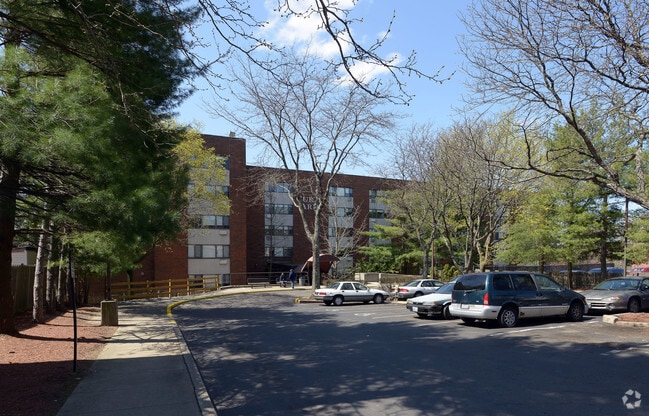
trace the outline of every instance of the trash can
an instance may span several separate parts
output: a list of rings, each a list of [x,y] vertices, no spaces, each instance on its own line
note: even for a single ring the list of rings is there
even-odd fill
[[[300,276],[298,280],[298,285],[300,286],[304,286],[305,284],[305,278],[304,276]]]

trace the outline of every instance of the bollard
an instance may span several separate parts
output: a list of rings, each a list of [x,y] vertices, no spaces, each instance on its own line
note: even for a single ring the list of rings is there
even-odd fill
[[[117,300],[105,300],[101,302],[101,326],[118,326],[118,319]]]

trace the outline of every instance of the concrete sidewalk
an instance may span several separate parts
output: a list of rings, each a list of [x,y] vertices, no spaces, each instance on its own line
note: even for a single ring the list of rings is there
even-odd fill
[[[132,416],[154,415],[159,416],[209,416],[217,414],[193,359],[173,318],[167,315],[167,308],[176,304],[208,297],[269,291],[291,291],[290,287],[270,289],[238,287],[186,298],[143,300],[122,302],[118,304],[118,330],[103,349],[97,359],[59,411],[57,416],[105,416],[109,415]]]

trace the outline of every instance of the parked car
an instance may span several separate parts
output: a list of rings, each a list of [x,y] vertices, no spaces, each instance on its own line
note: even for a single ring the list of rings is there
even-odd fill
[[[394,289],[394,297],[398,299],[407,299],[424,295],[436,292],[440,287],[444,285],[443,281],[432,279],[418,279],[407,283]]]
[[[358,282],[350,281],[338,281],[330,284],[324,288],[316,289],[314,292],[315,299],[323,301],[325,305],[329,305],[333,304],[339,306],[346,302],[361,302],[368,303],[372,301],[377,304],[381,304],[391,295],[385,291],[377,289],[372,289]]]
[[[489,272],[464,275],[457,278],[452,293],[452,302],[449,309],[452,316],[460,317],[465,323],[471,323],[477,320],[496,320],[501,327],[514,327],[520,318],[528,318],[554,316],[564,316],[571,321],[579,321],[587,311],[588,306],[583,295],[565,288],[546,275],[526,272]]]
[[[629,274],[634,276],[649,275],[649,266],[645,264],[643,265],[634,265],[631,269],[629,273]]]
[[[624,268],[608,267],[606,269],[607,277],[609,278],[616,277],[620,277],[624,276]],[[589,276],[592,278],[596,278],[601,277],[602,273],[602,269],[600,268],[593,268],[588,271]]]
[[[608,279],[598,284],[589,290],[582,292],[586,299],[590,311],[600,311],[604,312],[625,311],[636,313],[645,308],[649,308],[649,277],[642,277],[628,276]]]
[[[453,317],[450,313],[449,308],[452,298],[452,291],[456,281],[452,281],[442,286],[434,293],[422,296],[411,298],[407,300],[406,307],[409,310],[416,313],[420,317],[440,316],[445,319],[449,319]]]

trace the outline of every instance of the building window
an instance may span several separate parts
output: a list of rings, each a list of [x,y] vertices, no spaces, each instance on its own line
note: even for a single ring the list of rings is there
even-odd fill
[[[217,185],[209,185],[208,184],[207,189],[210,193],[217,194],[222,194],[228,197],[230,196],[230,188],[229,186]]]
[[[292,236],[293,234],[293,227],[291,226],[276,226],[266,225],[265,228],[265,235],[270,236]]]
[[[216,258],[216,245],[203,245],[202,248],[202,254],[203,258]]]
[[[230,245],[215,245],[205,244],[203,245],[188,245],[188,258],[230,258]]]
[[[213,194],[220,194],[224,195],[229,198],[230,196],[230,187],[228,186],[216,185],[207,185],[206,190],[207,188],[207,191]],[[194,183],[189,183],[187,189],[190,194],[194,192],[196,187]]]
[[[202,256],[202,246],[200,245],[188,245],[188,257],[191,258],[201,258]]]
[[[354,209],[351,207],[337,207],[335,210],[335,216],[338,217],[352,217],[354,213]]]
[[[223,165],[226,170],[229,171],[230,169],[230,158],[228,157],[224,157],[222,160]]]
[[[221,229],[230,229],[230,216],[210,215],[204,215],[196,219],[196,228]]]
[[[380,198],[385,198],[387,195],[385,191],[381,190],[380,190],[373,189],[369,190],[369,198],[371,203],[375,203],[379,201],[376,200]]]
[[[329,191],[329,195],[331,196],[342,197],[353,197],[353,189],[351,188],[339,187],[330,187]]]
[[[369,212],[369,218],[379,219],[383,219],[386,218],[386,214],[384,210],[380,209],[370,209]]]
[[[265,214],[271,214],[292,215],[293,213],[293,205],[287,204],[265,204]]]
[[[265,186],[265,191],[269,193],[287,193],[291,190],[291,186],[287,183],[283,182],[278,182],[280,183],[266,183]]]
[[[354,229],[352,228],[338,227],[329,227],[328,230],[328,237],[352,237],[353,235]]]
[[[293,255],[293,248],[291,247],[265,247],[265,256],[268,257],[292,257]]]

